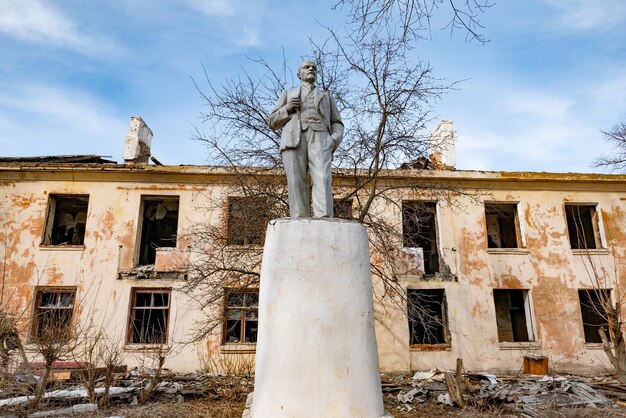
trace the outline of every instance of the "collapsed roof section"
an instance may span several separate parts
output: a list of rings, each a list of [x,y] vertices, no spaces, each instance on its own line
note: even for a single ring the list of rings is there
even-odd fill
[[[52,155],[50,156],[40,156],[18,157],[0,157],[0,163],[62,163],[60,164],[69,163],[92,164],[117,164],[117,162],[106,158],[111,158],[110,156],[88,155]]]

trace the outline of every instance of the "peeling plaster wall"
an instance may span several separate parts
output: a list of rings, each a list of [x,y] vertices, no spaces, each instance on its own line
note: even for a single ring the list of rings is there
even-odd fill
[[[607,250],[593,252],[591,259],[606,270],[608,279],[621,278],[621,289],[626,288],[626,177],[617,183],[588,184],[557,182],[559,176],[537,183],[529,173],[512,173],[516,180],[505,184],[489,180],[489,174],[451,172],[449,182],[468,181],[483,192],[476,199],[457,193],[453,208],[446,201],[439,201],[437,218],[440,255],[459,281],[423,280],[416,276],[403,276],[402,287],[415,289],[444,288],[446,293],[451,343],[449,349],[438,351],[412,351],[409,347],[409,332],[404,302],[384,294],[381,283],[374,281],[376,328],[381,368],[386,371],[404,372],[435,367],[454,368],[456,357],[463,357],[467,370],[515,371],[521,369],[524,355],[531,353],[549,356],[553,368],[564,371],[591,372],[608,368],[602,349],[585,343],[577,289],[591,287],[591,280],[586,268],[589,258],[570,249],[563,202],[597,203],[603,221]],[[2,270],[5,281],[3,301],[11,309],[23,313],[20,325],[23,336],[27,335],[34,293],[37,286],[77,286],[78,312],[86,323],[90,316],[106,326],[111,336],[120,341],[126,341],[131,292],[132,287],[178,287],[179,281],[118,279],[118,271],[133,268],[139,236],[141,195],[179,196],[179,234],[197,222],[220,223],[221,210],[207,213],[202,209],[224,193],[223,182],[198,175],[193,177],[193,167],[171,168],[163,176],[118,172],[37,170],[31,173],[18,173],[14,170],[0,170],[0,256],[5,260]],[[174,291],[170,313],[170,341],[175,341],[175,349],[165,366],[176,370],[191,371],[201,367],[203,361],[221,356],[235,357],[237,362],[253,362],[252,352],[221,347],[221,330],[217,330],[200,344],[183,345],[202,315],[194,303],[179,292]],[[49,194],[89,194],[89,203],[84,248],[41,247]],[[503,346],[498,340],[493,288],[529,290],[535,343]],[[526,247],[518,251],[487,251],[484,201],[517,201],[521,233]],[[156,266],[165,269],[184,265],[188,257],[186,249],[191,243],[180,238],[175,249],[158,250]],[[400,227],[401,213],[397,206],[372,208]],[[126,363],[132,366],[142,362],[142,349],[126,346]],[[403,195],[398,192],[397,200],[436,199],[428,195]]]
[[[204,204],[203,194],[195,192],[198,188],[185,185],[170,186],[159,184],[130,184],[123,182],[55,181],[50,174],[50,180],[20,182],[0,186],[0,257],[4,258],[3,276],[6,277],[3,298],[9,309],[21,316],[20,329],[23,340],[27,340],[35,291],[38,286],[75,286],[77,290],[75,313],[81,315],[81,323],[87,323],[93,319],[96,325],[104,327],[113,340],[126,341],[132,288],[176,288],[181,282],[169,280],[118,280],[118,263],[121,270],[133,267],[138,237],[139,210],[142,195],[180,196],[179,233],[186,230],[192,222],[212,221],[202,218],[202,212],[193,209]],[[84,247],[41,246],[49,194],[89,194],[89,202]],[[176,342],[174,352],[164,366],[178,370],[193,371],[199,367],[197,346],[193,344],[186,346],[180,344],[188,339],[195,320],[199,318],[200,313],[185,295],[175,290],[171,299],[169,340]],[[189,243],[179,239],[176,248],[167,249],[157,256],[157,264],[162,269],[180,266],[188,258],[185,249]],[[125,345],[126,363],[131,366],[144,361],[144,347]],[[33,348],[26,345],[28,354],[34,356]]]
[[[497,372],[514,372],[522,369],[524,356],[529,354],[546,355],[555,370],[586,373],[608,370],[610,366],[600,345],[585,344],[578,289],[594,288],[593,275],[589,267],[591,261],[599,268],[607,287],[615,288],[616,278],[621,278],[620,287],[624,290],[625,202],[623,191],[610,192],[523,190],[492,190],[481,200],[519,202],[520,228],[524,237],[525,248],[509,251],[496,250],[488,251],[487,246],[484,204],[460,197],[454,209],[440,201],[441,222],[438,229],[442,248],[452,251],[441,251],[444,259],[458,277],[458,282],[424,281],[417,277],[404,280],[403,286],[419,289],[442,288],[446,291],[451,349],[439,351],[408,351],[409,330],[402,307],[382,316],[383,322],[377,329],[382,369],[387,371],[422,370],[434,367],[454,369],[456,357],[463,357],[467,370],[489,370]],[[499,343],[492,289],[528,289],[531,302],[531,318],[535,338],[533,343]],[[563,202],[597,203],[602,213],[608,248],[587,253],[570,249]]]

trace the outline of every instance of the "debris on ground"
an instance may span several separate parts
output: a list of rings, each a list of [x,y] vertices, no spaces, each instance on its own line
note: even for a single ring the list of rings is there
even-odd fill
[[[529,417],[546,417],[546,411],[562,408],[602,408],[609,409],[618,407],[617,400],[621,406],[626,398],[626,387],[610,377],[591,378],[571,375],[538,376],[532,375],[500,376],[489,374],[467,372],[463,374],[464,385],[463,400],[469,405],[496,406],[514,416]],[[394,376],[382,376],[383,393],[387,401],[393,403],[397,411],[412,411],[417,404],[431,402],[451,406],[457,404],[454,394],[449,393],[449,386],[446,382],[446,377],[455,373],[435,369],[428,371],[415,373],[412,377]]]
[[[385,408],[398,418],[421,416],[425,410],[436,411],[430,417],[485,417],[495,410],[500,417],[524,417],[528,418],[566,416],[603,417],[626,416],[623,411],[626,406],[626,386],[609,377],[592,378],[569,375],[536,376],[532,375],[498,375],[433,369],[406,376],[382,374],[381,379]],[[105,409],[100,403],[104,390],[102,380],[98,380],[94,399],[90,399],[88,392],[80,382],[55,381],[44,395],[38,410],[28,409],[33,396],[33,379],[14,379],[12,385],[21,385],[19,390],[0,387],[0,415],[11,414],[34,417],[71,416],[112,416],[121,411],[123,416],[135,416],[129,411],[149,408],[147,404],[141,404],[142,393],[153,381],[155,370],[135,368],[116,375],[115,381],[109,392],[109,406]],[[200,403],[227,403],[234,406],[232,412],[240,418],[247,395],[253,390],[254,376],[223,376],[202,372],[178,374],[162,369],[162,378],[155,385],[150,403],[156,411],[160,406],[173,405],[193,405],[197,408]],[[554,411],[563,411],[578,408],[572,415],[555,415]]]
[[[30,406],[35,397],[33,379],[13,379],[10,384],[0,385],[0,416],[5,416],[5,413],[16,413],[21,416],[26,414],[30,417],[38,417],[83,415],[98,408],[97,404],[102,398],[105,391],[102,380],[97,381],[97,386],[94,391],[96,404],[90,402],[89,394],[82,381],[53,381],[47,391],[43,394],[41,404],[38,410],[31,410]],[[161,369],[162,378],[156,385],[150,401],[162,403],[182,403],[198,399],[213,400],[228,400],[234,402],[243,401],[254,386],[254,377],[219,376],[202,372],[183,374],[175,374],[166,369]],[[115,385],[110,387],[108,393],[108,406],[123,405],[138,405],[143,391],[147,389],[155,375],[155,370],[135,368],[124,373],[118,373],[115,379]]]

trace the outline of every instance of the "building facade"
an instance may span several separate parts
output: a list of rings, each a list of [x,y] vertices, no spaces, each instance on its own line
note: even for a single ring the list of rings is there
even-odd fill
[[[386,172],[381,180],[389,184],[414,182],[452,189],[450,200],[428,191],[398,188],[393,195],[394,203],[376,209],[402,233],[397,248],[399,298],[386,296],[383,284],[374,277],[376,331],[381,369],[390,373],[454,367],[457,357],[463,358],[467,370],[501,372],[521,371],[525,356],[547,356],[553,370],[593,374],[610,368],[597,330],[606,323],[601,302],[606,296],[619,303],[626,284],[626,176],[616,175],[404,169]],[[2,260],[2,310],[17,317],[18,331],[28,357],[36,358],[35,342],[49,324],[71,322],[104,329],[110,344],[120,344],[127,365],[141,363],[141,357],[162,346],[170,349],[165,366],[178,371],[191,371],[208,366],[224,369],[254,361],[258,296],[254,289],[225,289],[222,299],[201,307],[202,295],[180,291],[193,273],[189,268],[195,254],[193,237],[186,233],[199,223],[231,228],[228,245],[261,244],[259,233],[242,231],[243,224],[233,225],[241,215],[237,196],[230,196],[234,173],[220,167],[113,164],[103,161],[0,161],[0,256]],[[195,342],[190,337],[207,314],[222,317],[222,325]],[[333,182],[339,191],[349,177],[337,171]],[[220,210],[206,211],[217,202],[223,202]]]

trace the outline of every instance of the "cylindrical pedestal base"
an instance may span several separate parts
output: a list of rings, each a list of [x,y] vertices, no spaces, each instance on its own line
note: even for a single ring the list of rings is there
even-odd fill
[[[285,219],[272,220],[268,226],[262,264],[259,310],[259,325],[256,358],[255,392],[251,412],[252,418],[380,418],[384,413],[382,399],[377,350],[374,327],[372,290],[367,233],[361,224],[345,220],[303,219]]]

